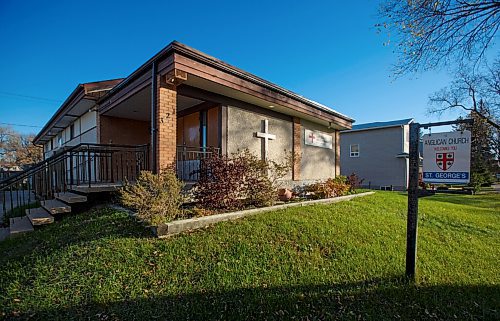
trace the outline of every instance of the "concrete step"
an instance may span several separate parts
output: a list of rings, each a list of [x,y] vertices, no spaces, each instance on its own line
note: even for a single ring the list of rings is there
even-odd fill
[[[71,186],[70,190],[80,193],[89,194],[93,193],[112,192],[117,191],[124,184],[118,183],[112,183],[108,184],[97,184],[93,185],[90,187],[87,185]]]
[[[38,207],[40,208],[26,209],[25,211],[27,216],[30,220],[31,224],[34,226],[49,224],[53,223],[54,221],[54,217],[47,212],[44,208]]]
[[[4,240],[9,237],[10,233],[10,229],[8,228],[0,228],[0,242]]]
[[[35,231],[28,217],[26,216],[22,216],[24,217],[18,217],[10,218],[10,236],[14,236],[23,233]]]
[[[58,199],[64,202],[69,204],[76,203],[82,203],[87,202],[87,198],[86,196],[73,193],[69,192],[64,192],[66,193],[59,193],[56,195],[56,199]]]
[[[68,205],[58,200],[52,199],[54,200],[50,200],[42,201],[41,203],[42,207],[46,210],[51,214],[54,215],[54,214],[67,213],[71,212],[71,206]]]

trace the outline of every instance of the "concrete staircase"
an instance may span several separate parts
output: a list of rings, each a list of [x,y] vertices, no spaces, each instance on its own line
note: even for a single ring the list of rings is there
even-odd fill
[[[7,228],[0,228],[0,241],[1,241],[8,237],[12,237],[20,234],[34,231],[35,227],[54,223],[54,216],[72,212],[71,205],[74,204],[87,202],[87,196],[68,192],[56,194],[55,199],[47,200],[41,202],[41,207],[29,209],[25,209],[26,216],[10,218],[10,226]]]

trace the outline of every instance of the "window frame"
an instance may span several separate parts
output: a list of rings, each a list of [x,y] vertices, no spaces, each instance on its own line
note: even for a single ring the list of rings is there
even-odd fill
[[[359,158],[360,156],[360,144],[350,144],[349,147],[350,153],[350,157],[353,158]],[[357,146],[357,151],[352,152],[353,146]]]

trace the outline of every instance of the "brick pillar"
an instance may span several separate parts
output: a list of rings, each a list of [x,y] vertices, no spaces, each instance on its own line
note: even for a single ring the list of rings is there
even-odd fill
[[[292,179],[296,181],[300,180],[301,160],[301,133],[302,129],[301,122],[300,118],[293,117],[293,158]]]
[[[336,130],[334,134],[335,142],[335,174],[336,176],[340,175],[340,131]]]
[[[156,166],[159,171],[167,167],[175,165],[176,151],[176,143],[177,117],[176,113],[177,109],[177,93],[175,87],[158,80],[157,84],[156,129],[156,160]]]

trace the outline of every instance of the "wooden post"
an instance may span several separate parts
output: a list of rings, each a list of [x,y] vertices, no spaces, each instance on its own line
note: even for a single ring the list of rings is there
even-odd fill
[[[415,280],[416,263],[417,253],[417,234],[418,212],[418,188],[419,166],[419,160],[420,124],[416,123],[410,124],[409,161],[409,175],[408,198],[407,230],[406,259],[406,277],[411,281]]]

